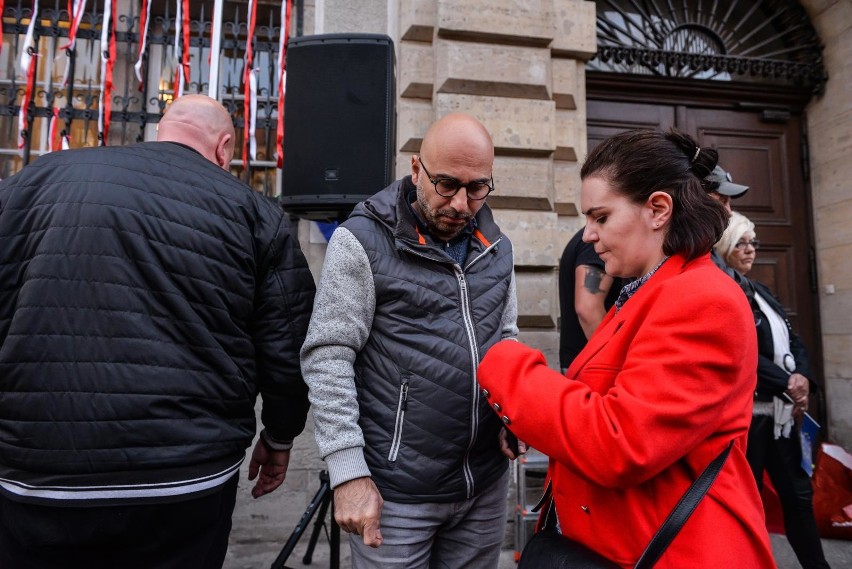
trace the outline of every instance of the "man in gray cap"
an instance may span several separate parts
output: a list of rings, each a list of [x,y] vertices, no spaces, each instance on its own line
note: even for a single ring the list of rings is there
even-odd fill
[[[749,186],[742,185],[733,183],[732,177],[730,173],[724,170],[721,166],[717,165],[711,173],[705,179],[709,184],[705,185],[709,195],[720,202],[728,211],[730,216],[731,210],[731,200],[739,198],[745,195],[749,189]]]
[[[718,164],[709,175],[704,180],[704,187],[709,196],[720,202],[725,208],[730,216],[732,212],[731,200],[742,197],[749,190],[749,186],[742,185],[733,183],[732,176],[720,166]],[[739,275],[727,265],[720,255],[719,256],[714,247],[711,251],[711,258],[717,266],[732,277],[735,281],[740,282]]]

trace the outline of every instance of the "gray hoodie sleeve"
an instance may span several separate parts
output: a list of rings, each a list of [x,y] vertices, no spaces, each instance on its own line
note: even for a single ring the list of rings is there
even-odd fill
[[[505,302],[502,320],[502,335],[501,339],[517,339],[519,332],[517,324],[518,310],[516,287],[515,272],[512,271],[509,288]]]
[[[375,292],[373,276],[367,256],[360,242],[346,228],[338,227],[333,234],[328,246],[306,339],[301,351],[302,374],[308,386],[315,424],[315,436],[321,455],[327,464],[332,488],[353,479],[371,475],[364,457],[364,439],[359,423],[359,410],[354,379],[354,363],[356,356],[366,343],[372,326],[375,307]]]

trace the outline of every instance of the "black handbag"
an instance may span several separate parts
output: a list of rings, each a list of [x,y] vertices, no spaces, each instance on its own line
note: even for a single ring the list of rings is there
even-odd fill
[[[551,493],[551,486],[549,485],[539,505],[532,511],[537,511],[542,505],[546,504],[542,529],[533,535],[522,551],[517,569],[620,569],[619,565],[582,545],[562,535],[557,529],[555,509]],[[656,533],[635,565],[633,569],[651,569],[684,525],[712,484],[727,458],[733,444],[732,441],[707,467],[692,484]]]

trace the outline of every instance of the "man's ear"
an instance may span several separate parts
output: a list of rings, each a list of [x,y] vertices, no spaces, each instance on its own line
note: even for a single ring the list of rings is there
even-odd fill
[[[416,185],[418,181],[419,172],[421,168],[419,162],[419,155],[412,155],[411,160],[411,168],[412,182]]]
[[[219,140],[215,152],[217,165],[226,170],[229,170],[229,165],[233,156],[234,148],[231,134],[228,133],[222,136]]]
[[[673,201],[671,195],[663,191],[656,191],[651,194],[646,203],[650,213],[651,221],[655,227],[659,227],[663,225],[670,219],[673,209]]]

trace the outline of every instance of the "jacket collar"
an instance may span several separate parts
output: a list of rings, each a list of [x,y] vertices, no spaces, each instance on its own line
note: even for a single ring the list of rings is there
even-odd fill
[[[675,254],[668,258],[634,294],[630,301],[625,303],[617,314],[614,308],[610,309],[585,347],[573,361],[566,373],[568,377],[576,376],[576,371],[582,369],[591,357],[607,344],[625,321],[634,317],[636,313],[645,309],[638,300],[644,296],[653,293],[659,285],[674,276],[681,274],[687,270],[706,265],[715,267],[708,254],[687,262],[683,255]]]
[[[403,242],[413,247],[433,247],[434,240],[426,236],[410,205],[409,195],[417,189],[409,175],[398,180],[357,206],[353,211],[352,216],[362,215],[374,218],[389,228],[398,242]],[[494,220],[492,211],[486,202],[474,217],[473,237],[487,247],[499,240],[502,234]]]

